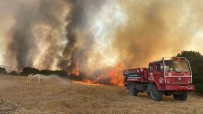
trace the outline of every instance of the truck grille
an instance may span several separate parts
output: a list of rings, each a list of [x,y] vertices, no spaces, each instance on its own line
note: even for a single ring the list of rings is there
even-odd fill
[[[170,84],[185,84],[190,83],[191,78],[185,77],[174,77],[172,78],[166,78],[166,82],[170,82]]]

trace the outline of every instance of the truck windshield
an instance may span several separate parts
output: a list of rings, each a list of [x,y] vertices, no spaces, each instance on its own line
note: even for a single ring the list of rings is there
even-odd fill
[[[189,72],[189,66],[187,62],[188,61],[179,61],[167,60],[169,61],[164,61],[165,63],[165,71],[169,71],[180,72]]]

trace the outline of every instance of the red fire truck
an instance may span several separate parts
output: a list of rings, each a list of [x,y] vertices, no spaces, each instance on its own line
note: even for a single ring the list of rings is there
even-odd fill
[[[160,60],[149,63],[149,67],[147,68],[140,68],[128,69],[123,71],[124,79],[124,85],[127,86],[129,94],[135,96],[140,92],[144,92],[148,93],[149,98],[156,101],[161,101],[163,97],[163,94],[167,96],[169,96],[173,95],[174,99],[180,101],[184,101],[187,99],[187,95],[188,91],[194,91],[195,89],[194,85],[192,85],[192,73],[191,68],[189,62],[186,58],[182,57],[174,57],[167,59],[168,58],[163,58]]]

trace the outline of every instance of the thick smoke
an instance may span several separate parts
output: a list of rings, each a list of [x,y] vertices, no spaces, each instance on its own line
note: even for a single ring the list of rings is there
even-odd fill
[[[190,31],[193,29],[191,21],[194,19],[190,17],[190,13],[195,13],[196,16],[198,13],[192,11],[194,7],[191,3],[187,3],[186,1],[172,1],[162,0],[164,1],[151,0],[143,2],[138,0],[139,1],[130,1],[127,3],[122,1],[120,3],[125,12],[128,16],[128,20],[126,24],[118,29],[116,35],[116,40],[114,43],[120,57],[120,60],[124,62],[126,68],[139,67],[146,67],[149,62],[155,60],[161,59],[161,57],[166,57],[175,56],[179,52],[186,49],[192,40],[192,36],[194,33],[194,31]]]
[[[62,48],[63,48],[60,43],[59,45],[60,40],[64,40],[62,38],[62,31],[61,27],[65,25],[62,19],[65,8],[60,8],[64,2],[60,2],[55,0],[42,0],[44,1],[39,0],[37,1],[27,1],[17,2],[17,6],[15,10],[12,12],[15,19],[15,23],[9,33],[11,34],[9,41],[8,47],[6,51],[9,52],[5,55],[6,61],[5,59],[6,63],[11,65],[10,60],[15,59],[16,61],[16,67],[21,69],[25,67],[33,67],[34,64],[37,60],[37,64],[43,64],[37,66],[44,69],[50,69],[53,64],[54,59],[58,57],[59,57],[59,53]],[[40,58],[40,60],[37,59]]]
[[[71,10],[68,16],[67,17],[67,22],[69,22],[69,23],[66,28],[67,34],[66,39],[67,37],[67,43],[64,50],[63,51],[63,57],[59,62],[58,66],[61,68],[70,72],[74,70],[76,66],[75,67],[76,62],[78,59],[82,60],[85,65],[85,63],[87,59],[87,55],[90,50],[91,50],[93,43],[94,45],[94,40],[92,34],[88,30],[90,26],[93,23],[89,22],[91,16],[95,14],[99,11],[100,11],[101,7],[105,1],[105,0],[80,0],[70,0],[66,2],[69,4],[71,4]]]
[[[176,1],[161,0],[149,0],[145,1],[137,0],[129,0],[125,1],[117,0],[49,0],[11,0],[5,1],[2,0],[0,6],[1,10],[0,13],[0,24],[4,26],[0,30],[1,37],[0,41],[6,42],[0,46],[0,50],[3,51],[0,56],[4,56],[3,61],[5,65],[10,66],[12,65],[18,68],[29,67],[35,67],[41,69],[53,69],[51,70],[62,69],[70,73],[74,71],[76,67],[79,67],[80,71],[90,76],[97,77],[103,75],[108,74],[109,69],[113,69],[119,66],[123,66],[123,68],[142,67],[146,67],[149,61],[159,59],[164,56],[173,56],[182,50],[189,49],[193,46],[193,49],[203,49],[195,43],[202,42],[203,30],[201,22],[203,18],[201,14],[201,9],[203,5],[203,2],[199,0],[198,3],[191,1],[184,1],[180,0]],[[79,65],[76,66],[77,60]],[[7,21],[3,20],[1,19],[7,19]]]
[[[60,57],[66,41],[65,40],[65,36],[66,32],[64,28],[67,24],[65,19],[69,9],[68,10],[67,5],[63,5],[67,2],[63,1],[51,0],[45,0],[41,1],[41,0],[39,2],[38,17],[39,17],[37,21],[38,23],[38,25],[36,25],[35,31],[37,42],[38,48],[39,50],[43,50],[43,53],[38,58],[39,62],[36,63],[38,67],[40,64],[41,69],[55,69],[57,68],[52,66],[56,65],[57,61]]]
[[[17,12],[15,16],[16,16],[16,21],[15,25],[10,32],[12,34],[9,40],[10,40],[9,44],[7,49],[8,49],[9,59],[9,60],[13,58],[14,56],[17,61],[17,68],[22,68],[26,66],[32,66],[32,59],[31,53],[35,47],[34,46],[35,41],[34,41],[32,32],[31,28],[33,25],[33,18],[36,18],[35,14],[36,13],[32,11],[29,6],[26,6],[26,4],[21,4],[19,7],[19,12]],[[31,11],[33,12],[30,12]]]

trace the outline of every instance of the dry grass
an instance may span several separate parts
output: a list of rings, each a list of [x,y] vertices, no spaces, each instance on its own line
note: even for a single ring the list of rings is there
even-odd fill
[[[54,78],[44,80],[44,84],[40,85],[37,85],[37,81],[35,81],[30,85],[25,84],[26,80],[26,77],[21,77],[0,75],[0,114],[140,114],[177,114],[203,114],[203,98],[190,94],[187,101],[183,102],[178,101],[174,101],[172,97],[164,97],[164,100],[160,102],[153,101],[149,99],[146,94],[140,94],[136,97],[130,96],[125,92],[121,94],[117,94],[117,92],[123,90],[123,87],[109,86],[91,86],[72,83],[71,81]]]

